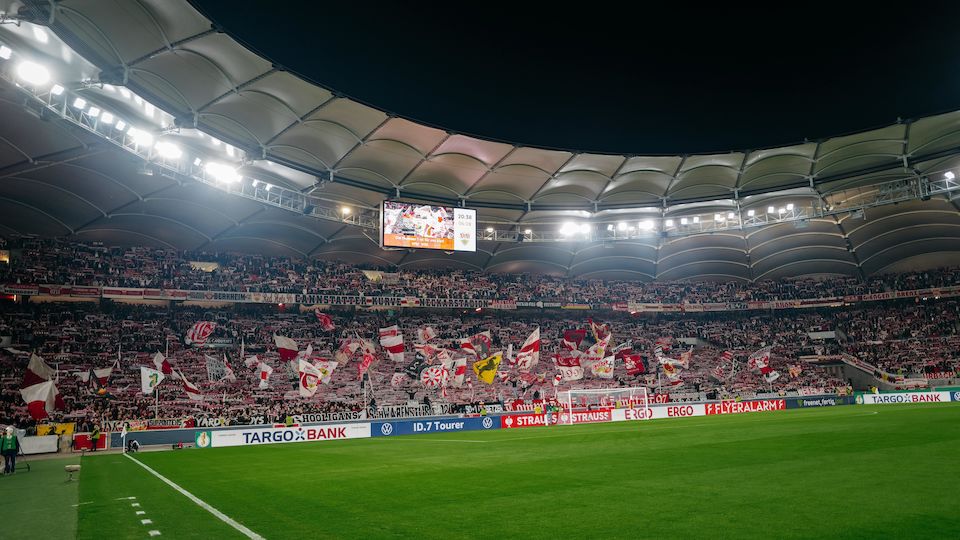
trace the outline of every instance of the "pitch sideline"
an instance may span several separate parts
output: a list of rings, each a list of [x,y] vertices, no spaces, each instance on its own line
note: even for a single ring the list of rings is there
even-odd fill
[[[131,460],[168,485],[189,499],[193,502],[242,534],[253,540],[265,540],[264,538],[231,518],[170,480],[140,461],[125,453],[124,456]]]

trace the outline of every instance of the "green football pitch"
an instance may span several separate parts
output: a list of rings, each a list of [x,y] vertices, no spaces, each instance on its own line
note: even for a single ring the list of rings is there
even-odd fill
[[[264,538],[787,538],[960,538],[960,404],[854,406],[655,421],[457,433],[136,454],[137,459],[237,524]],[[61,529],[68,538],[149,538],[150,530],[166,538],[244,538],[241,533],[125,456],[86,455],[75,500],[76,531]],[[6,489],[6,516],[37,506],[36,496],[25,502]],[[32,523],[53,539],[56,520],[34,517]],[[48,491],[68,486],[58,475]],[[15,479],[34,486],[27,475]],[[44,462],[36,461],[38,480]]]

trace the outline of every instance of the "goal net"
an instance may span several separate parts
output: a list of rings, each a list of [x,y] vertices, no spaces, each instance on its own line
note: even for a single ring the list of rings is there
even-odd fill
[[[563,424],[573,424],[579,422],[590,422],[594,421],[590,415],[590,411],[601,411],[618,408],[624,408],[643,409],[646,414],[649,408],[648,389],[644,387],[632,387],[628,388],[576,389],[560,392],[557,396],[563,410],[559,416],[558,423]]]

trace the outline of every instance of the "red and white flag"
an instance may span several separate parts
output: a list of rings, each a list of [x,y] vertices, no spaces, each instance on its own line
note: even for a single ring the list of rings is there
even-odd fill
[[[634,376],[642,374],[645,372],[645,366],[641,355],[637,354],[628,354],[623,356],[624,362],[628,375]]]
[[[402,372],[397,372],[392,375],[391,381],[391,387],[399,387],[403,386],[408,379],[407,375]]]
[[[444,364],[449,373],[449,378],[448,383],[450,386],[459,387],[463,385],[467,368],[467,359],[462,357],[455,359],[451,359],[443,363]]]
[[[244,365],[249,369],[254,369],[260,364],[260,360],[257,355],[254,355],[249,357],[244,360]]]
[[[610,327],[606,324],[596,324],[591,317],[588,321],[590,328],[591,332],[596,340],[598,341],[602,340],[610,335]]]
[[[769,366],[769,360],[771,349],[769,346],[758,350],[749,356],[747,365],[749,370],[756,373],[758,372],[762,375],[768,375],[772,370]]]
[[[273,371],[273,368],[269,365],[263,362],[259,362],[258,367],[258,373],[259,383],[258,387],[261,389],[265,389],[269,387],[269,378]]]
[[[317,392],[322,376],[320,370],[312,364],[301,358],[298,363],[299,385],[299,393],[301,397],[311,397]]]
[[[316,318],[317,318],[321,328],[324,331],[333,331],[336,327],[332,319],[329,315],[322,313],[317,307],[314,311]]]
[[[562,372],[558,372],[553,379],[552,383],[554,387],[558,386],[562,381],[564,378],[564,376]]]
[[[327,360],[322,360],[312,363],[319,370],[322,384],[329,384],[333,373],[338,366],[338,362]]]
[[[712,370],[712,375],[716,380],[721,382],[726,380],[726,372],[722,365],[718,365]]]
[[[288,337],[278,335],[274,335],[274,339],[280,359],[286,361],[297,359],[298,347],[297,342]]]
[[[200,389],[188,381],[182,373],[177,373],[182,383],[184,391],[189,399],[195,401],[203,401],[203,395]]]
[[[385,337],[389,337],[401,335],[401,331],[398,325],[394,325],[392,326],[379,329],[379,335],[381,339]]]
[[[460,348],[468,353],[473,355],[480,359],[488,357],[490,349],[492,345],[492,336],[490,331],[485,331],[460,340]]]
[[[671,350],[673,341],[673,337],[660,337],[655,340],[654,346],[655,350],[658,346],[662,351],[667,351]]]
[[[24,378],[21,384],[21,388],[25,388],[33,385],[42,383],[47,381],[53,379],[56,374],[56,370],[48,366],[43,359],[35,354],[32,354],[25,373]]]
[[[230,381],[237,381],[233,371],[225,357],[222,361],[214,357],[208,355],[204,355],[205,362],[208,375],[208,379],[212,382],[220,382],[225,380]]]
[[[404,358],[404,346],[402,334],[382,336],[379,342],[391,360],[395,362],[402,362]]]
[[[538,326],[528,337],[517,354],[515,363],[519,371],[529,371],[533,366],[538,365],[541,346],[540,329]]]
[[[192,345],[198,347],[202,347],[210,336],[214,331],[217,325],[217,323],[209,321],[199,321],[192,326],[185,336],[185,341],[187,345]]]
[[[574,330],[565,330],[563,334],[562,347],[567,350],[577,350],[585,337],[586,331],[583,329],[576,329]]]
[[[173,371],[172,366],[163,354],[157,351],[153,358],[153,362],[155,366],[156,370],[160,371],[165,375],[172,375]]]
[[[609,356],[592,363],[591,370],[593,376],[598,378],[609,379],[613,379],[615,360],[614,356]]]
[[[359,380],[363,378],[364,373],[366,373],[369,368],[374,361],[375,357],[371,354],[365,353],[359,365],[358,370],[358,375],[357,379]]]
[[[53,380],[49,380],[40,383],[31,385],[20,389],[21,395],[27,405],[29,413],[33,419],[40,420],[48,417],[50,413],[57,409],[65,408],[63,401]]]
[[[584,370],[580,363],[580,357],[573,355],[558,355],[554,357],[556,368],[563,380],[570,381],[579,380],[583,378]]]
[[[680,380],[681,367],[679,367],[679,363],[671,363],[676,361],[672,359],[666,359],[673,361],[666,363],[662,363],[662,369],[665,376],[669,381],[675,382]]]
[[[681,352],[679,362],[681,366],[685,369],[689,369],[690,360],[692,359],[693,350],[691,349]]]
[[[447,372],[442,365],[434,365],[426,368],[421,371],[420,378],[421,383],[426,387],[440,387],[446,384],[445,376]]]
[[[424,343],[428,342],[435,338],[437,334],[434,328],[427,326],[417,329],[417,338],[419,342]]]
[[[350,359],[360,348],[363,343],[363,340],[351,338],[348,338],[343,340],[334,356],[339,363],[344,364],[350,360]]]
[[[104,368],[88,370],[85,372],[78,372],[74,374],[84,383],[90,383],[90,373],[93,372],[94,376],[101,386],[106,386],[112,373],[113,367],[108,368]]]

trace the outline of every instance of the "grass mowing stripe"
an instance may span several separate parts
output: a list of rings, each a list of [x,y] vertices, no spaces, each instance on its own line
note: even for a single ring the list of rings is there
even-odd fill
[[[174,489],[186,497],[199,506],[246,536],[254,540],[264,540],[264,538],[231,518],[171,481],[151,468],[128,454],[123,455],[131,460]]]

